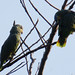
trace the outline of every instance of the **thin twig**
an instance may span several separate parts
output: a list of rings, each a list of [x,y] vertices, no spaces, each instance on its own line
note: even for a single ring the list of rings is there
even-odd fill
[[[49,20],[45,20],[47,19],[36,9],[38,8],[35,8],[35,7],[31,1],[29,0],[30,3],[35,10],[46,22],[52,27],[52,25],[47,21]]]
[[[65,0],[62,6],[62,9],[66,9],[65,8],[67,4],[68,0]]]
[[[41,37],[43,36],[41,34],[36,27],[35,28],[41,41],[44,45],[45,45],[45,44],[42,39]],[[45,40],[44,37],[43,39]]]
[[[31,22],[34,24],[34,23],[26,7],[25,4],[24,0],[20,0],[20,2],[22,5],[22,6],[27,14]]]
[[[38,61],[38,65],[35,75],[38,75],[39,67],[40,69],[40,63]]]
[[[8,73],[5,75],[8,75],[16,71],[18,67],[22,65],[24,62],[21,62],[20,64],[13,69]]]
[[[26,63],[27,71],[28,73],[28,63],[27,56],[25,56],[25,58],[27,65]],[[22,51],[24,55],[25,55],[22,45],[21,47]],[[20,36],[21,41],[23,41],[23,40]],[[24,43],[26,46],[25,42]]]
[[[28,68],[28,63],[27,65],[27,69],[28,75],[31,75],[32,66],[34,62],[35,58],[34,60],[31,53],[30,56],[30,57],[32,61],[31,61],[29,69]],[[30,50],[28,51],[32,51],[30,49],[24,41],[25,46]],[[27,59],[26,55],[25,58],[27,63],[28,62]],[[21,40],[23,41],[22,37]],[[23,49],[23,51],[24,51],[24,50]],[[24,54],[25,54],[25,53],[24,52]]]
[[[57,8],[50,3],[46,0],[45,0],[50,6],[59,11],[60,9]]]
[[[71,6],[70,6],[68,10],[71,10],[75,4],[75,1],[74,1]]]
[[[29,13],[28,12],[27,8],[26,8],[24,0],[20,0],[20,2],[22,5],[24,9],[31,21],[33,25],[35,25]],[[41,35],[38,31],[36,27],[35,28],[39,36],[40,37]],[[43,40],[40,38],[41,39],[41,40],[43,44]]]
[[[46,34],[50,31],[51,27],[44,33],[44,34],[41,38],[45,37]],[[40,39],[39,39],[28,48],[30,48],[40,41]],[[46,41],[46,43],[47,43],[47,42]]]
[[[73,0],[72,0],[67,4],[65,5],[67,6],[73,2]]]
[[[38,22],[38,19],[35,25],[26,7],[25,4],[24,0],[20,0],[20,2],[22,5],[29,18],[34,26],[35,29],[35,26]],[[26,38],[25,37],[24,42],[27,37],[28,37],[29,33]]]
[[[29,32],[25,38],[24,41],[26,40],[28,36],[29,36],[36,26],[38,24],[39,20],[38,18],[34,26]]]
[[[25,66],[27,64],[25,64],[23,65],[17,69],[10,73],[10,74],[15,72]],[[8,73],[7,75],[9,75]]]
[[[31,75],[32,71],[32,67],[35,60],[36,59],[33,59],[30,64],[29,71],[29,75]]]
[[[20,0],[20,2],[22,5],[24,9],[31,21],[33,25],[34,25],[35,25],[29,13],[28,12],[27,8],[26,8],[24,0]],[[40,36],[40,34],[36,28],[35,28],[37,31],[39,35],[39,38]],[[40,38],[41,40],[42,42],[44,41]],[[34,27],[35,27],[36,26],[34,26]]]

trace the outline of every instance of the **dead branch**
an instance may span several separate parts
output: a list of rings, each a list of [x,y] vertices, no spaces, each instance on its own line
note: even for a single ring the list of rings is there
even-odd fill
[[[45,0],[50,6],[59,11],[60,9],[57,8],[50,3],[46,0]]]
[[[33,4],[31,1],[32,0],[29,0],[30,3],[35,10],[46,22],[52,27],[52,26],[46,19],[38,10]]]
[[[33,61],[31,61],[29,69],[28,68],[28,63],[27,65],[26,63],[28,75],[31,75],[32,66],[34,62],[35,59],[32,57],[32,54],[30,54],[30,59]],[[24,44],[29,50],[30,51],[31,51],[27,44],[24,42]],[[25,56],[26,61],[27,64],[28,61],[27,60],[27,56]],[[23,41],[22,37],[21,40]],[[23,48],[22,51],[24,52]],[[25,53],[23,54],[25,55]]]
[[[55,24],[52,29],[52,31],[48,40],[48,41],[45,51],[43,55],[43,57],[41,61],[40,68],[38,74],[39,75],[43,75],[43,72],[46,61],[49,53],[50,53],[51,49],[52,46],[48,44],[51,44],[53,40],[55,34],[57,30],[57,24]]]
[[[62,9],[66,9],[65,8],[67,4],[68,0],[65,0],[62,6]]]
[[[26,64],[22,65],[24,62],[20,63],[18,66],[15,67],[16,67],[6,74],[7,75],[11,74],[12,73],[16,72],[17,70],[23,67],[23,66],[25,66]],[[21,66],[20,68],[17,67]],[[22,65],[22,66],[21,65]],[[18,68],[18,69],[17,68]]]
[[[74,1],[71,6],[70,6],[68,10],[71,10],[75,4],[75,1]]]
[[[66,6],[70,5],[73,1],[74,0],[72,0],[67,4],[66,5]]]

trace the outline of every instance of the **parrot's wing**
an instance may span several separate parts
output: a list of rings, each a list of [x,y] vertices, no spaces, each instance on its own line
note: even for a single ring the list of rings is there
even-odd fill
[[[73,29],[73,24],[75,24],[75,12],[71,12],[67,14],[60,20],[59,27],[59,33],[58,31],[59,36],[62,36],[67,37],[71,32],[72,30],[72,33],[75,29],[74,27]]]
[[[10,54],[14,52],[14,49],[15,51],[18,45],[19,45],[20,39],[17,38],[19,37],[15,34],[11,35],[10,34],[7,40],[6,40],[2,47],[1,52],[1,62],[2,64],[7,61],[9,56],[10,56]]]

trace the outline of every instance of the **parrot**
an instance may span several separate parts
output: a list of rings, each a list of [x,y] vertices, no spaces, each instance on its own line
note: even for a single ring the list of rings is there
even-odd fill
[[[10,33],[8,37],[4,43],[1,48],[0,59],[0,71],[4,63],[8,62],[7,61],[12,59],[15,54],[19,44],[20,44],[20,39],[21,35],[23,32],[23,27],[21,25],[17,24],[14,23],[16,22],[14,22],[12,27],[10,31]]]
[[[65,47],[66,45],[67,40],[68,36],[74,32],[75,32],[75,12],[70,10],[61,10],[57,12],[56,13],[54,17],[55,20],[58,25],[58,36],[59,36],[58,40],[56,44],[58,47]]]

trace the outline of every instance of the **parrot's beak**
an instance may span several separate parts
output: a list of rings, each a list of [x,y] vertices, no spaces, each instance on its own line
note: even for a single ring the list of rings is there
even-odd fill
[[[21,29],[21,34],[23,34],[23,29]]]

